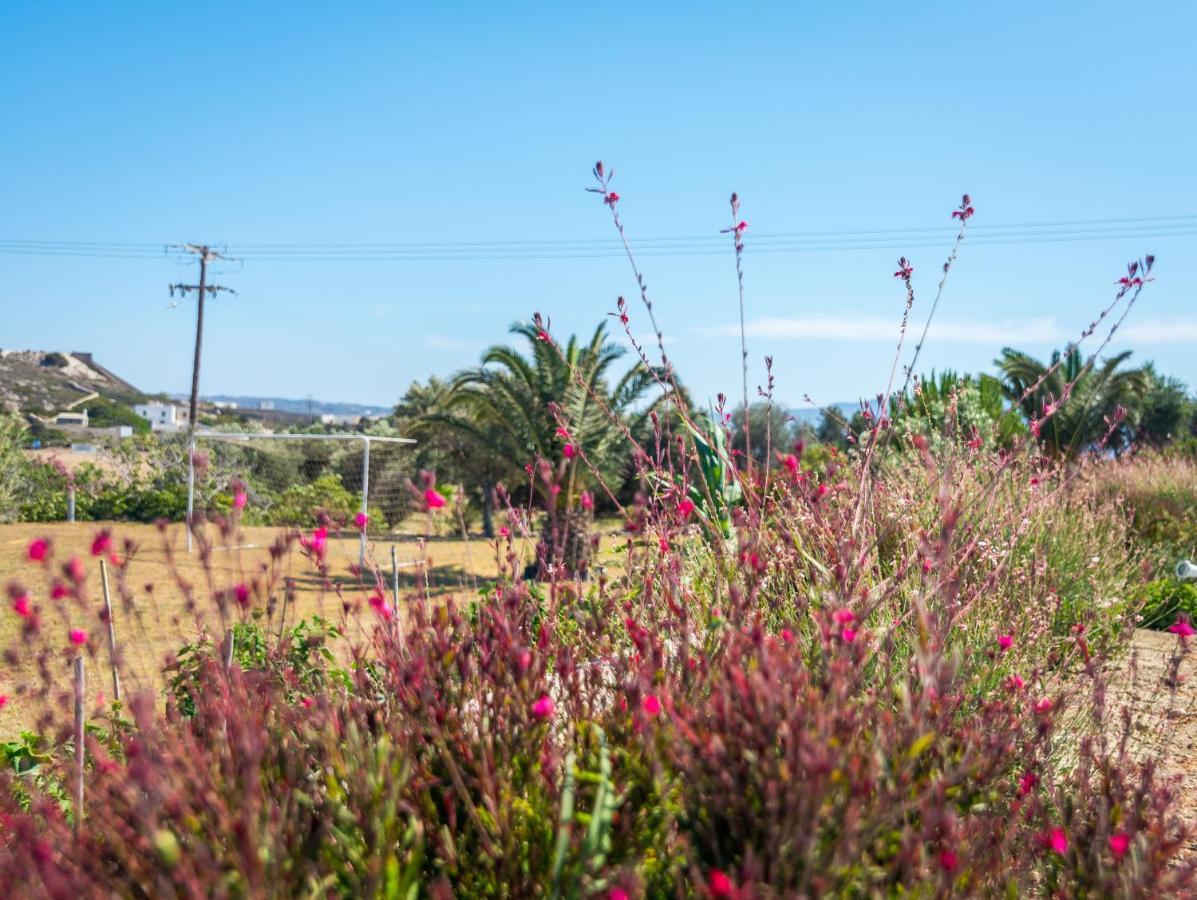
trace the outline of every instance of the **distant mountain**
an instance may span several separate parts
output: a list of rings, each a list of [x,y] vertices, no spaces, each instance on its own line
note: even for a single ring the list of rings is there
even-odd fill
[[[811,406],[794,408],[789,409],[790,415],[798,422],[817,427],[822,418],[823,410],[828,407],[834,409],[846,420],[851,420],[852,416],[860,409],[860,404],[856,402],[835,402],[822,407],[815,407]]]
[[[389,414],[393,408],[380,406],[345,402],[329,402],[317,400],[241,395],[205,394],[201,398],[206,402],[237,403],[239,408],[252,410],[261,409],[264,401],[274,411],[306,415],[376,416]],[[179,393],[169,395],[173,400],[186,401],[190,395]]]

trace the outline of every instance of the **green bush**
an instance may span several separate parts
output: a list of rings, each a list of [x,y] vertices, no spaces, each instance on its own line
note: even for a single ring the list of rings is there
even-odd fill
[[[1165,630],[1174,623],[1181,614],[1188,616],[1190,620],[1197,620],[1197,585],[1178,581],[1170,578],[1166,578],[1153,581],[1144,586],[1139,613],[1141,627],[1158,630]]]

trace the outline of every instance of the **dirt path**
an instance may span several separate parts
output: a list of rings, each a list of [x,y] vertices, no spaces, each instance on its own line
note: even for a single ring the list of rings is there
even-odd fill
[[[1141,753],[1158,753],[1163,760],[1165,773],[1182,778],[1181,814],[1187,822],[1197,824],[1197,640],[1190,639],[1188,652],[1180,667],[1180,684],[1174,691],[1167,684],[1171,663],[1178,649],[1179,638],[1166,632],[1139,630],[1134,635],[1131,654],[1123,663],[1119,681],[1111,685],[1117,699],[1131,703],[1136,715],[1135,747]],[[1197,837],[1190,844],[1189,850],[1197,854]]]

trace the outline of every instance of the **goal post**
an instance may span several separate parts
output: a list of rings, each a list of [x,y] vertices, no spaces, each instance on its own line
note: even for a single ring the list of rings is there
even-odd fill
[[[331,441],[351,445],[359,442],[361,446],[360,493],[360,513],[370,515],[370,461],[372,445],[398,446],[416,444],[414,439],[398,437],[350,433],[295,433],[198,431],[193,434],[188,447],[188,488],[186,517],[187,547],[188,553],[192,551],[197,491],[197,456],[201,443],[210,441],[216,444],[241,444],[248,447],[256,442],[312,442]],[[359,562],[364,566],[368,540],[365,528],[361,535],[361,553]],[[325,460],[322,466],[327,466],[329,461]]]

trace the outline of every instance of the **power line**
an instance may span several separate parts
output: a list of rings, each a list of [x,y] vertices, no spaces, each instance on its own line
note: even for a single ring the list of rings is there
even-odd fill
[[[623,253],[618,243],[609,239],[577,239],[532,240],[310,243],[248,243],[239,245],[242,257],[258,262],[411,261],[466,260],[533,260],[602,258]],[[1050,242],[1148,238],[1189,237],[1197,233],[1197,214],[975,225],[971,230],[970,244],[1032,244]],[[937,246],[935,238],[949,239],[956,230],[951,226],[940,225],[889,229],[755,233],[745,250],[749,253],[777,252],[788,253],[882,249],[893,247]],[[122,259],[162,259],[162,245],[149,243],[12,239],[0,239],[0,255],[65,256]],[[725,242],[719,234],[649,237],[633,242],[644,255],[723,255]]]

